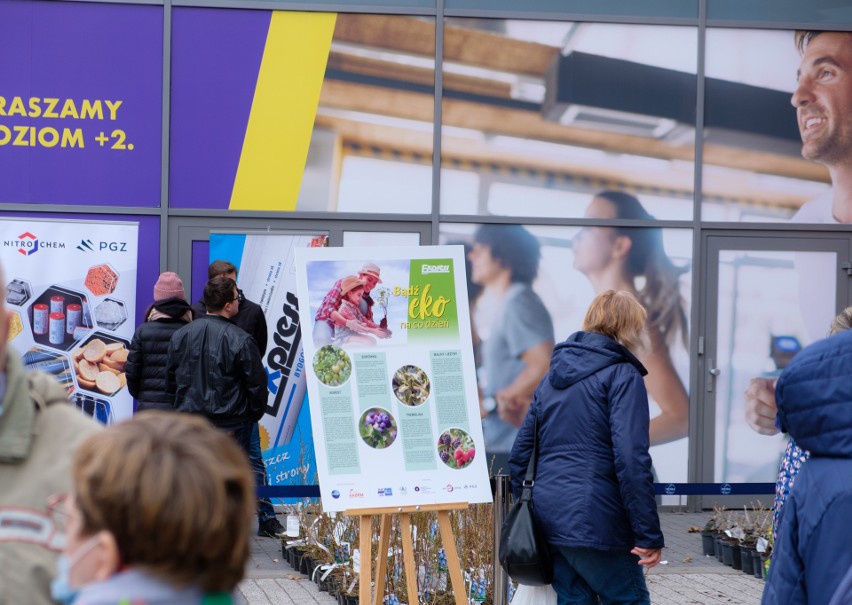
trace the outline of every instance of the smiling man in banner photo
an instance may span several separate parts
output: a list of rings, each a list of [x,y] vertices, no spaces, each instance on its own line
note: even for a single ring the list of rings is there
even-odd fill
[[[802,58],[797,75],[798,85],[790,100],[797,110],[797,119],[802,141],[802,156],[811,161],[825,165],[831,177],[832,187],[828,192],[804,204],[791,220],[797,223],[852,224],[852,32],[809,31],[796,31],[794,39]],[[836,280],[835,273],[826,271],[823,264],[816,264],[814,254],[797,253],[795,262],[799,280],[799,296],[802,315],[812,341],[826,336],[826,328],[834,314],[834,300],[826,293]],[[751,380],[745,395],[746,420],[753,429],[762,434],[772,435],[780,432],[775,424],[776,409],[773,379],[756,378]],[[816,304],[826,308],[815,309]]]

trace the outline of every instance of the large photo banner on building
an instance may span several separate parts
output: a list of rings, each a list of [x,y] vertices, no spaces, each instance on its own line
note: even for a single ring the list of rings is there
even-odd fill
[[[118,205],[158,207],[160,199],[162,120],[163,6],[5,0],[0,3],[0,199],[6,201],[53,204]]]
[[[305,364],[322,503],[325,511],[341,511],[355,508],[462,502],[490,502],[492,497],[488,479],[483,446],[466,289],[464,253],[461,246],[323,249],[296,249],[300,320],[304,334]]]
[[[268,397],[266,412],[260,422],[261,449],[265,462],[270,485],[312,485],[317,482],[310,410],[305,403],[307,398],[298,304],[296,293],[295,249],[324,245],[326,236],[316,234],[246,233],[210,233],[210,261],[225,260],[234,264],[238,271],[237,282],[246,299],[258,304],[264,313],[268,332],[268,344],[261,354],[267,375]]]
[[[10,344],[22,357],[26,368],[51,373],[67,390],[74,404],[103,423],[112,423],[133,416],[133,401],[126,387],[125,368],[130,343],[134,330],[137,272],[138,227],[137,223],[62,221],[0,218],[0,261],[4,267],[7,311],[10,315]]]

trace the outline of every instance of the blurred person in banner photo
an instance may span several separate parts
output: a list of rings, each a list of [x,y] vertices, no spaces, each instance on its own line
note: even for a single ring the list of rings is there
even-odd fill
[[[268,329],[262,308],[256,303],[247,299],[238,287],[239,305],[238,312],[229,319],[253,337],[262,358],[266,354],[268,341]],[[269,482],[265,463],[262,454],[259,423],[254,423],[251,430],[251,438],[249,455],[251,464],[255,474],[255,481],[260,486],[267,486]],[[259,535],[276,538],[284,532],[284,528],[275,515],[274,509],[270,500],[262,498],[258,500]],[[218,277],[225,277],[237,281],[237,270],[233,264],[224,260],[215,260],[208,267],[208,280]],[[192,307],[198,316],[202,316],[208,312],[203,298]],[[262,378],[266,381],[266,373],[264,369]]]
[[[352,275],[342,278],[340,287],[341,299],[339,308],[331,313],[331,318],[334,322],[334,336],[333,343],[339,347],[345,344],[365,346],[372,346],[376,344],[375,336],[379,338],[386,338],[386,331],[379,327],[379,325],[368,319],[361,312],[360,307],[364,294],[364,282],[356,276]]]
[[[776,389],[779,426],[802,448],[810,452],[810,457],[801,469],[781,513],[778,537],[762,602],[766,605],[820,605],[829,602],[852,563],[852,545],[849,540],[849,520],[852,516],[852,330],[845,331],[810,345],[795,356],[779,377]]]
[[[64,544],[51,519],[46,503],[50,494],[71,489],[70,460],[80,442],[101,429],[99,424],[70,404],[65,389],[48,374],[36,371],[26,372],[19,356],[11,348],[10,318],[14,311],[5,309],[6,281],[0,266],[0,603],[43,605],[53,603],[50,594],[50,583],[56,571],[56,560]]]
[[[223,275],[209,280],[205,286],[204,295],[206,314],[176,331],[171,339],[167,354],[166,391],[173,395],[175,410],[203,415],[216,426],[231,434],[251,459],[253,431],[266,409],[268,393],[264,367],[254,339],[245,331],[229,321],[239,310],[239,297],[235,281]],[[279,536],[283,530],[269,501],[263,500],[258,503],[259,535]],[[266,478],[265,466],[261,472],[256,471],[259,485]]]
[[[316,314],[313,329],[313,336],[316,347],[331,344],[335,337],[337,327],[345,327],[357,332],[358,325],[354,319],[349,319],[344,323],[339,323],[345,320],[339,315],[336,320],[333,316],[340,308],[343,296],[342,291],[342,285],[343,279],[338,279],[323,299]],[[368,262],[363,265],[357,276],[363,282],[363,294],[358,304],[358,308],[361,314],[370,324],[377,325],[374,320],[373,309],[375,302],[370,294],[377,284],[381,283],[379,266],[374,263]],[[374,334],[380,338],[391,338],[392,332],[385,326],[378,326],[378,330]]]
[[[248,460],[233,440],[200,417],[150,410],[112,426],[84,441],[73,457],[71,491],[51,496],[49,504],[54,518],[65,534],[65,546],[51,590],[57,603],[85,605],[143,604],[148,605],[225,605],[233,602],[231,595],[244,574],[250,554],[249,532],[254,503],[254,486]]]
[[[652,227],[586,227],[573,239],[574,267],[588,278],[596,293],[611,289],[627,291],[635,295],[647,310],[650,350],[640,358],[648,371],[645,382],[649,394],[661,410],[650,421],[650,444],[657,445],[683,438],[688,434],[689,401],[687,392],[673,365],[670,349],[679,336],[685,348],[688,343],[688,329],[684,301],[680,291],[680,276],[688,271],[688,267],[678,267],[670,259],[664,250],[661,229]],[[586,218],[654,220],[635,196],[622,191],[602,191],[594,197],[585,214]]]
[[[533,291],[532,284],[537,275],[540,261],[540,245],[537,239],[521,225],[481,225],[474,234],[474,244],[468,255],[471,263],[471,280],[483,289],[476,306],[476,330],[481,340],[481,362],[479,381],[483,433],[487,455],[495,472],[505,465],[510,450],[531,402],[533,392],[547,372],[554,343],[554,330],[551,317],[539,296]]]
[[[130,393],[138,403],[137,410],[156,409],[173,411],[173,397],[166,392],[166,364],[168,348],[171,337],[177,330],[192,320],[193,312],[187,301],[182,280],[175,272],[163,272],[158,278],[153,290],[154,303],[146,311],[144,323],[137,328],[131,341],[126,367],[127,386]]]
[[[637,356],[648,346],[646,311],[631,292],[607,290],[593,299],[580,330],[555,347],[548,374],[536,390],[533,402],[512,448],[509,463],[513,494],[520,496],[524,474],[533,451],[533,432],[537,424],[538,458],[532,498],[536,518],[554,557],[553,585],[560,603],[602,603],[651,604],[643,572],[659,563],[664,540],[656,507],[649,450],[649,409],[644,378],[647,371]]]

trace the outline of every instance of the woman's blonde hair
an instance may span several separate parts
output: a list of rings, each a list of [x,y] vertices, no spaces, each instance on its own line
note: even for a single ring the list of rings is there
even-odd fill
[[[583,324],[583,330],[605,335],[620,343],[634,354],[639,354],[648,349],[646,325],[647,314],[646,310],[633,294],[623,291],[607,290],[596,297],[592,302],[586,314]]]
[[[242,578],[250,554],[249,529],[255,506],[254,483],[247,456],[232,438],[200,417],[174,412],[147,411],[87,438],[75,453],[72,469],[76,504],[82,515],[84,536],[106,530],[114,536],[123,564],[144,570],[176,586],[185,586],[196,582],[204,592],[231,592]]]
[[[849,329],[852,328],[852,307],[847,307],[833,319],[830,328],[829,335],[831,336]]]

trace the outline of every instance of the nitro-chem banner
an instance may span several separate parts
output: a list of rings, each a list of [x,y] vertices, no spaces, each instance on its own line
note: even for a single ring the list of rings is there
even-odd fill
[[[138,241],[137,223],[58,221],[0,218],[0,262],[4,268],[7,312],[10,318],[10,344],[21,356],[27,369],[43,371],[53,375],[67,390],[74,405],[106,424],[132,417],[133,401],[126,387],[125,369],[130,341],[135,330]]]

